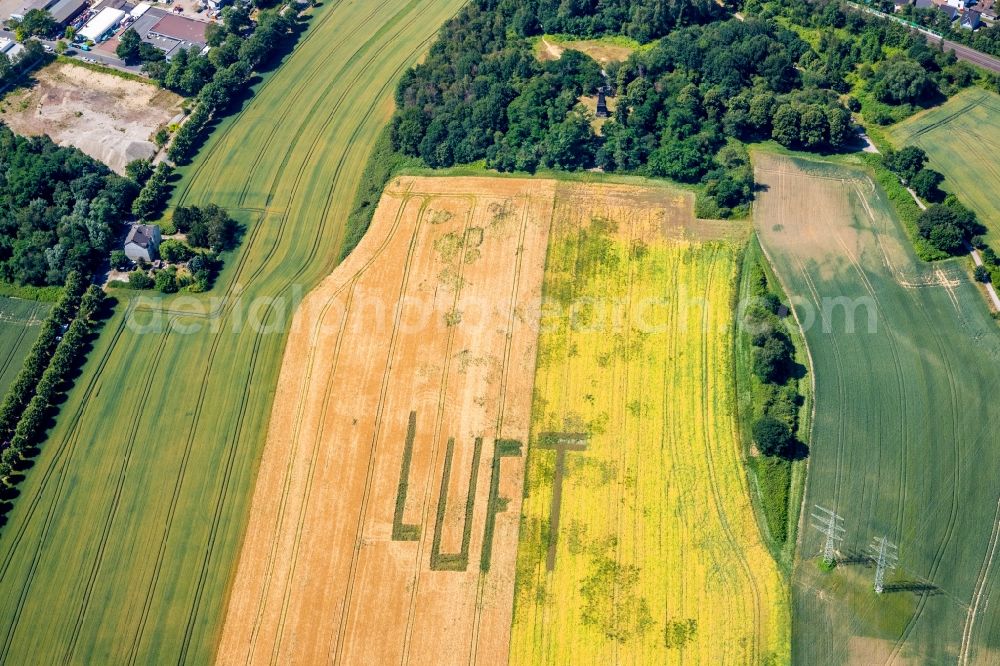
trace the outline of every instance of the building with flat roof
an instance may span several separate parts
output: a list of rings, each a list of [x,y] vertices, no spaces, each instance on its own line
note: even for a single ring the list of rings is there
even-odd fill
[[[68,24],[79,15],[88,5],[87,0],[58,0],[49,10],[54,21],[60,26],[64,26]]]
[[[18,20],[18,21],[23,20],[24,16],[30,11],[36,9],[46,11],[55,4],[56,4],[57,0],[26,0],[22,6],[16,11],[11,13],[10,18]]]
[[[207,44],[205,33],[208,24],[174,15],[157,8],[152,8],[147,10],[132,24],[132,28],[140,37],[144,41],[163,51],[167,60],[171,60],[178,51],[195,49],[197,51],[203,50]]]
[[[101,41],[108,33],[118,26],[125,15],[123,11],[111,8],[103,9],[94,17],[79,31],[78,35],[83,39],[95,42]]]
[[[197,44],[204,46],[207,42],[205,35],[207,23],[169,14],[160,19],[151,29],[149,33],[160,37]]]

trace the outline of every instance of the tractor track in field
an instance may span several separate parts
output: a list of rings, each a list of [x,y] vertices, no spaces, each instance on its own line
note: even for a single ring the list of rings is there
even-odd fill
[[[966,666],[969,662],[976,619],[996,553],[1000,542],[1000,502],[998,502],[997,510],[994,516],[994,523],[987,549],[973,588],[972,602],[969,607],[963,629],[958,661],[958,666]]]
[[[216,311],[200,317],[215,318],[226,314],[234,307],[231,298],[238,285],[238,279],[244,270],[246,262],[250,254],[249,250],[263,225],[264,214],[261,214],[261,219],[255,224],[250,237],[243,245],[236,275],[228,287],[221,306]],[[290,200],[294,200],[294,195],[299,191],[303,173],[318,144],[320,138],[326,135],[321,131],[314,138],[306,158],[302,161],[291,186]],[[281,210],[277,226],[277,233],[266,256],[271,257],[281,242],[290,213],[287,206]],[[317,243],[314,242],[307,258],[301,262],[300,268],[290,280],[275,293],[281,293],[294,283],[309,266],[316,253]],[[380,89],[372,104],[370,104],[365,115],[370,115],[379,102],[386,89],[394,83],[399,73],[408,63],[404,63],[394,71],[392,75]],[[343,153],[339,161],[337,169],[331,180],[330,190],[327,196],[327,210],[347,154]],[[253,271],[241,287],[245,289],[254,283],[269,263],[265,260]],[[335,117],[345,97],[340,97],[321,128],[325,129]],[[277,174],[273,181],[267,197],[268,205],[273,198],[279,183]],[[184,202],[196,177],[195,175],[187,180],[188,185],[179,197],[179,201]],[[202,164],[208,164],[215,150],[223,144],[221,140],[214,144]],[[364,66],[355,78],[354,83],[358,82],[374,60],[374,55]],[[290,156],[296,149],[297,143],[293,143],[289,148],[282,162],[282,168],[287,162]],[[409,54],[409,60],[430,41],[429,37]],[[361,128],[359,125],[350,138],[349,145],[353,144]],[[325,225],[317,225],[317,239],[321,238]],[[166,310],[167,313],[180,315],[193,316],[183,312]],[[323,23],[318,21],[309,35],[316,35],[316,28]],[[339,81],[334,78],[332,84],[326,87],[327,92]],[[355,52],[355,56],[359,54],[371,39]],[[417,19],[413,18],[405,27],[409,27]],[[331,12],[324,15],[324,20],[333,15]],[[248,109],[244,109],[237,116],[243,115]],[[279,173],[283,170],[278,168],[275,173]],[[313,108],[319,107],[318,101]],[[394,37],[402,33],[401,29]],[[394,22],[398,14],[393,17]],[[230,125],[227,131],[234,125]]]
[[[127,661],[131,664],[137,661],[139,648],[144,634],[153,599],[157,588],[178,502],[186,475],[188,463],[193,449],[195,437],[200,423],[210,376],[214,365],[215,357],[224,334],[221,330],[215,334],[205,364],[193,413],[179,467],[175,477],[174,486],[168,506],[164,526],[144,600],[137,627],[130,644]],[[249,361],[249,368],[255,368],[260,338],[259,334],[254,343]],[[190,637],[186,631],[181,654],[186,654],[187,647]],[[248,393],[248,383],[252,377],[252,373],[245,384],[242,399],[245,404]],[[198,584],[196,598],[200,597],[201,583]],[[210,542],[214,540],[214,525],[210,536]],[[242,422],[242,413],[239,418],[238,429]],[[176,321],[172,318],[171,325]]]
[[[504,351],[501,364],[502,368],[498,401],[498,410],[495,428],[498,440],[502,436],[503,421],[505,413],[508,376],[515,323],[517,312],[517,295],[520,284],[523,262],[523,249],[532,198],[527,196],[524,199],[525,212],[517,247],[519,248],[515,269],[511,294],[511,307],[508,314],[507,331],[505,336]],[[475,605],[476,611],[474,615],[469,664],[472,666],[477,663],[479,636],[482,614],[483,597],[485,589],[485,574],[480,570],[477,580],[477,589]],[[549,225],[553,215],[549,215]],[[487,547],[484,542],[482,548]]]
[[[130,662],[137,658],[138,645],[144,632],[153,595],[158,581],[177,505],[198,426],[210,375],[214,365],[215,355],[222,337],[221,331],[215,336],[203,376],[199,398],[182,459],[181,468],[176,481],[168,512],[168,516],[141,617],[130,651]],[[221,521],[222,506],[225,498],[225,488],[229,485],[235,453],[238,447],[238,439],[233,441],[224,470],[222,486],[218,497],[197,587],[186,626],[178,663],[185,661],[193,632],[211,556]],[[246,408],[262,339],[264,332],[258,332],[254,340],[249,372],[243,387],[236,432],[242,431]],[[226,316],[235,304],[230,298],[249,257],[249,244],[245,244],[235,279],[231,283],[218,316]],[[299,270],[277,293],[281,293],[293,284],[308,266],[316,251],[314,242],[309,257],[301,263]],[[288,217],[287,209],[282,216],[278,234],[272,244],[272,252],[280,244]],[[264,260],[251,275],[244,288],[250,284],[261,274],[268,262]],[[296,191],[304,171],[304,167],[298,171],[292,190],[293,196]],[[263,224],[256,224],[250,241],[254,240]],[[326,227],[318,225],[318,235]],[[274,310],[268,310],[267,320]],[[277,187],[277,180],[271,189]],[[332,12],[325,15],[333,16]]]
[[[903,426],[900,441],[899,470],[896,497],[895,535],[903,535],[904,513],[907,490],[906,478],[908,443],[908,430]],[[906,404],[906,385],[903,377],[896,337],[890,325],[886,330],[886,338],[891,356],[896,383],[898,410],[900,415],[900,422],[904,424],[908,423]],[[874,288],[860,262],[839,234],[835,236],[841,249],[875,306],[877,315],[884,319],[885,314]],[[881,455],[881,438],[879,448]],[[881,475],[881,464],[878,471]]]
[[[159,569],[162,565],[162,557],[161,553],[165,553],[165,547],[179,495],[179,489],[183,481],[195,434],[197,430],[209,375],[214,367],[215,352],[221,339],[221,331],[216,337],[206,365],[201,387],[200,397],[183,458],[182,468],[176,484],[169,511],[170,520],[164,533],[156,567],[151,582],[154,589],[159,579]],[[199,578],[199,583],[187,625],[180,659],[185,659],[193,630],[193,623],[197,613],[209,561],[206,555]],[[225,299],[226,305],[222,306],[220,316],[227,314],[235,304],[230,297],[249,256],[249,246],[245,246],[243,252],[237,275],[231,283]],[[296,282],[309,266],[317,251],[318,244],[313,242],[308,256],[302,261],[298,270],[276,293],[282,293]],[[148,607],[152,598],[151,594],[147,597],[142,616],[142,620],[130,653],[130,658],[135,658],[139,639],[144,630],[149,611]],[[287,209],[280,221],[278,233],[272,244],[272,252],[267,255],[273,257],[273,251],[281,242],[289,215]],[[213,549],[219,522],[218,514],[209,534],[209,552]],[[262,273],[268,262],[264,261],[253,272],[244,287],[248,286]],[[297,172],[292,188],[292,197],[298,191],[304,170],[304,166]],[[338,182],[346,157],[346,152],[340,159],[332,183]],[[263,331],[255,335],[253,365],[256,366],[256,355],[259,348]],[[246,404],[252,377],[248,376],[241,401],[242,406]],[[388,82],[380,90],[373,103],[369,107],[369,114],[374,108],[388,86]],[[317,238],[321,237],[325,227],[323,223],[317,226]],[[231,464],[227,468],[224,485],[228,485]],[[361,128],[360,124],[351,138],[352,144]],[[237,426],[238,430],[242,428],[243,411]],[[255,229],[253,238],[256,239],[256,232],[264,225],[258,224]],[[411,52],[411,56],[426,43],[426,41]],[[318,141],[318,137],[310,150],[310,157]],[[332,196],[333,184],[328,198]],[[303,161],[303,165],[308,162],[308,157]],[[223,501],[224,497],[220,495],[219,501]],[[396,69],[397,73],[405,64]],[[222,509],[217,507],[217,514]],[[272,312],[268,310],[268,318]],[[235,443],[231,446],[235,451]]]
[[[898,410],[901,414],[902,432],[900,440],[900,453],[898,482],[896,494],[896,502],[895,535],[900,536],[904,533],[904,519],[903,510],[906,503],[906,493],[907,489],[906,476],[908,443],[907,430],[904,426],[907,422],[905,392],[905,384],[895,336],[892,332],[892,327],[888,325],[886,338],[891,356],[899,400]],[[876,292],[859,261],[850,250],[840,235],[836,235],[837,240],[860,282],[874,303],[879,316],[884,318],[884,313]],[[922,594],[914,613],[910,617],[903,631],[897,639],[887,663],[891,663],[902,649],[926,602],[927,594]],[[874,215],[866,205],[866,211],[871,220],[873,234],[877,237]],[[878,470],[880,476],[882,467],[879,463]],[[879,448],[881,460],[881,438]],[[953,494],[957,492],[953,484]],[[940,547],[937,556],[941,555]],[[862,194],[858,192],[859,199]],[[872,492],[877,495],[877,491]]]
[[[952,445],[955,456],[955,477],[952,485],[950,517],[943,537],[939,543],[931,563],[928,577],[933,580],[952,535],[957,517],[957,498],[961,458],[957,437],[952,436]],[[900,444],[900,471],[897,498],[896,535],[904,534],[904,520],[903,509],[906,503],[907,488],[906,475],[908,444],[907,430],[904,426]],[[906,424],[908,420],[906,409],[905,386],[896,338],[891,326],[886,328],[889,346],[901,399],[900,403],[901,423]],[[864,287],[875,304],[879,315],[884,318],[884,312],[875,290],[859,261],[838,234],[837,239]],[[903,631],[896,641],[887,663],[890,663],[899,655],[912,630],[925,607],[928,595],[922,594],[914,613],[910,617]],[[953,372],[949,364],[945,364],[951,402],[952,429],[954,433],[957,410],[957,389]],[[934,336],[941,359],[948,356],[939,336]],[[866,208],[872,223],[872,230],[877,240],[876,220],[872,212]],[[933,325],[923,307],[919,307],[929,326]]]
[[[43,474],[39,489],[29,505],[26,518],[16,533],[11,547],[0,566],[0,580],[6,577],[11,563],[30,522],[41,501],[43,492],[55,474],[56,480],[56,498],[61,494],[68,462],[75,451],[79,435],[78,426],[86,404],[101,376],[125,327],[126,320],[124,316],[111,339],[111,343],[99,363],[97,370],[84,390],[84,399],[71,421],[71,429],[55,452],[53,463]],[[43,537],[38,543],[18,600],[14,614],[0,650],[0,664],[5,663],[13,637],[16,631],[27,595],[45,543],[45,538],[58,502],[53,500],[45,516],[42,529]]]
[[[628,398],[630,358],[629,339],[631,328],[631,309],[634,291],[634,264],[630,261],[623,277],[625,284],[625,319],[621,337],[622,348],[621,369],[622,398]],[[615,548],[615,562],[621,564],[623,559],[621,539],[624,509],[626,498],[628,471],[628,447],[623,445],[620,449],[619,463],[622,474],[622,481],[618,486],[619,492],[615,507],[615,534],[619,537]],[[627,404],[622,404],[621,431],[627,433],[630,413]],[[627,243],[625,248],[631,248],[634,240],[635,226],[630,220],[628,224]],[[619,647],[617,641],[612,644],[613,664],[620,664]],[[619,360],[616,358],[613,368],[617,370]]]
[[[38,310],[37,304],[32,310],[28,320],[24,322],[18,331],[17,337],[3,361],[0,365],[0,377],[5,374],[17,352],[31,324],[29,323]]]
[[[177,663],[182,664],[186,663],[188,653],[200,607],[212,555],[214,551],[233,468],[240,442],[255,370],[264,333],[259,333],[255,338],[249,362],[247,377],[244,383],[240,404],[231,442],[223,473],[223,479],[217,495],[212,522],[194,598],[191,606]],[[206,376],[199,399],[197,416],[190,431],[181,473],[177,486],[178,490],[186,475],[187,465],[193,445],[208,385],[208,377]],[[179,496],[178,492],[171,500],[174,506]],[[270,316],[263,322],[265,328]],[[268,310],[269,316],[274,310]]]
[[[356,274],[349,282],[343,316],[328,377],[325,384],[318,429],[310,454],[305,487],[302,494],[302,506],[299,512],[293,544],[291,562],[282,595],[282,606],[270,662],[279,664],[278,657],[291,595],[291,583],[294,578],[305,518],[308,512],[314,476],[315,463],[325,432],[327,414],[342,349],[344,333],[350,317],[350,312],[360,274]],[[299,446],[303,407],[315,365],[316,353],[310,355],[310,363],[303,381],[303,395],[295,422],[295,430],[293,436],[294,447]],[[293,465],[296,458],[290,456],[287,468],[278,523],[275,528],[275,533],[279,533],[284,518]],[[263,608],[262,604],[258,607],[251,648],[248,652],[248,664],[259,635],[259,623]],[[318,316],[314,340],[318,337],[320,327],[333,304],[332,298]],[[274,548],[269,563],[273,568],[274,553]],[[268,575],[266,590],[270,585],[270,575]],[[333,296],[339,295],[344,289],[339,289]],[[267,595],[261,594],[262,601]]]
[[[316,324],[317,328],[321,325],[335,297],[343,293],[345,289],[350,290],[348,306],[353,298],[353,291],[358,280],[383,253],[398,231],[403,211],[411,198],[408,191],[403,194],[400,206],[389,233],[366,263],[350,279],[345,281],[333,294],[328,305],[324,308]],[[256,643],[268,590],[273,576],[273,569],[276,558],[277,540],[273,540],[269,556],[264,581],[259,599],[258,608],[251,630],[250,645],[247,658],[247,664],[253,653]],[[289,458],[285,473],[285,480],[273,534],[277,534],[284,519],[294,458]],[[310,357],[310,365],[305,377],[301,383],[300,393],[304,395],[311,378],[315,354]],[[340,347],[338,343],[333,362],[334,371],[330,376],[326,391],[327,401],[332,387],[332,382],[335,370],[339,363]],[[293,434],[293,441],[297,442],[300,435],[302,400],[295,422],[295,430]],[[341,329],[346,325],[347,315],[345,310],[345,317]],[[314,455],[318,442],[314,447]]]
[[[246,101],[238,112],[229,117],[232,121],[216,135],[216,141],[198,153],[201,165],[208,164],[226,142],[234,127],[240,125],[240,121],[260,97],[261,93],[271,86],[275,77],[271,76],[264,79],[252,98]],[[317,29],[331,19],[336,13],[336,8],[347,0],[336,0],[328,11],[323,13],[317,21],[306,26],[306,35],[295,47],[291,53],[301,50],[303,46],[311,41],[321,32]],[[202,167],[199,166],[195,174],[185,180],[183,187],[178,193],[178,201],[185,201]]]
[[[374,429],[361,502],[358,515],[355,542],[352,548],[352,554],[346,592],[342,601],[340,618],[332,648],[331,661],[335,663],[341,663],[350,605],[362,542],[363,528],[370,496],[379,436],[382,428],[383,414],[389,386],[389,378],[392,360],[395,355],[399,337],[400,321],[403,309],[401,299],[406,293],[416,249],[416,241],[423,222],[429,200],[425,200],[419,212],[411,237],[404,264],[404,268],[394,316],[392,330],[375,413]]]
[[[17,532],[14,538],[14,542],[0,565],[0,581],[5,578],[15,552],[26,529],[27,520]],[[101,359],[99,369],[103,369],[107,362],[113,348],[125,327],[124,317],[113,337],[109,349]],[[29,506],[28,515],[29,519],[33,514],[39,500],[40,494],[37,494]],[[51,467],[42,477],[42,490],[53,472]],[[97,380],[97,375],[88,385],[85,396],[89,397]],[[57,456],[61,455],[68,437],[63,439],[64,443],[57,451]],[[74,417],[78,420],[83,409],[80,409]],[[76,431],[71,430],[71,434]]]
[[[368,108],[366,115],[370,115],[381,101],[386,89],[394,83],[400,71],[407,66],[417,52],[421,51],[433,37],[429,37],[411,50],[407,57],[394,71],[392,77],[381,87]],[[314,241],[310,246],[309,254],[301,263],[299,268],[296,272],[276,293],[281,293],[294,284],[310,265],[317,252],[318,243]],[[341,156],[331,180],[331,184],[326,196],[327,211],[335,190],[335,185],[340,179],[340,175],[344,167],[348,155],[345,151]],[[299,189],[304,171],[304,165],[309,161],[307,156],[297,173],[291,187],[291,199]],[[288,212],[280,218],[278,239],[274,242],[276,246],[284,232],[285,226],[288,216]],[[355,129],[347,144],[352,145],[363,127],[359,124]],[[326,224],[317,225],[316,240],[321,238]],[[320,133],[310,146],[310,157],[318,144]],[[422,12],[408,22],[406,28],[413,24]],[[353,560],[351,577],[353,581],[353,570],[357,563]],[[325,128],[334,116],[331,116],[323,126]],[[259,613],[255,623],[259,631]],[[366,485],[365,494],[366,502],[369,489]],[[269,586],[270,575],[268,575],[265,586]],[[271,190],[278,185],[276,181]],[[395,34],[401,34],[405,28]],[[337,262],[337,258],[329,261]],[[263,269],[263,264],[257,273]],[[272,199],[269,193],[268,200]]]
[[[208,313],[207,318],[213,318],[227,314],[233,306],[231,298],[237,286],[250,253],[249,249],[255,241],[264,221],[263,215],[251,232],[251,236],[243,245],[237,273],[231,282],[223,299],[223,303],[214,313]],[[289,199],[293,200],[300,187],[303,174],[321,138],[326,135],[323,131],[336,116],[345,97],[340,97],[311,144],[307,155],[302,162],[291,185]],[[277,226],[277,233],[271,243],[270,249],[265,256],[271,258],[283,239],[290,213],[287,206],[281,210]],[[275,293],[282,293],[296,281],[309,266],[316,253],[317,243],[313,241],[309,255],[300,264],[300,270]],[[279,185],[278,175],[287,163],[290,155],[296,151],[297,143],[293,143],[286,152],[280,168],[276,170],[276,175],[267,196],[268,203],[272,200]],[[380,89],[373,102],[367,109],[366,115],[370,115],[379,102],[386,89],[394,83],[399,73],[406,65],[406,62],[394,71],[392,75]],[[337,168],[331,180],[331,185],[327,195],[327,211],[347,155],[343,153],[339,159]],[[253,271],[241,287],[245,289],[254,283],[269,263],[265,260]],[[367,71],[377,55],[368,60],[353,82],[357,83]],[[409,53],[409,61],[430,40],[426,40]],[[326,225],[317,225],[316,239],[321,238]],[[350,138],[349,145],[354,143],[361,128],[359,125]],[[327,91],[340,81],[334,78]],[[172,314],[187,314],[182,312],[166,310]],[[405,27],[409,27],[418,17],[414,17]],[[179,199],[183,202],[186,198],[186,192]],[[363,47],[356,51],[355,56],[361,53]],[[314,106],[314,110],[319,105],[318,101]],[[188,182],[192,182],[196,179],[192,177]],[[402,33],[401,29],[394,37]],[[208,158],[202,163],[208,163]],[[215,146],[221,145],[220,141]]]
[[[703,421],[706,425],[703,442],[708,473],[714,504],[723,530],[732,552],[748,582],[753,598],[751,607],[753,627],[750,644],[750,663],[755,663],[760,652],[762,611],[762,604],[760,591],[745,553],[739,546],[728,520],[722,504],[722,495],[717,482],[712,445],[708,434],[711,410],[707,391],[702,391],[702,409]],[[702,317],[701,355],[703,363],[702,370],[702,387],[710,386],[708,367],[709,363],[708,342],[707,337],[710,330],[709,308],[705,305]],[[715,258],[718,253],[718,248],[713,248],[711,261],[707,263],[710,267],[702,301],[708,304],[715,275]]]
[[[86,577],[83,595],[77,615],[63,658],[64,663],[72,663],[77,643],[87,614],[95,585],[103,563],[109,537],[118,512],[121,498],[133,452],[141,419],[141,414],[136,414],[129,425],[124,450],[124,454],[111,502],[97,541],[97,551]],[[167,337],[165,333],[160,335],[156,349],[153,353],[141,385],[139,404],[146,404],[160,359],[163,353]]]
[[[945,363],[944,366],[949,385],[949,394],[951,399],[952,447],[955,458],[953,476],[951,483],[950,510],[947,525],[943,535],[939,542],[929,568],[927,578],[932,581],[936,578],[938,570],[943,560],[944,554],[952,538],[958,518],[960,477],[962,459],[957,428],[960,411],[956,379],[951,363]],[[887,663],[892,663],[901,653],[926,605],[929,595],[925,593],[920,596],[916,609],[909,619],[900,637],[896,640]],[[948,358],[947,350],[940,337],[935,334],[934,339],[940,358]],[[933,321],[921,303],[919,310],[926,320],[927,330],[932,330]]]
[[[661,431],[661,459],[663,455],[664,441],[670,445],[666,455],[670,460],[670,466],[663,469],[679,470],[682,457],[677,448],[677,443],[683,439],[675,425],[676,421],[669,418],[669,406],[673,403],[671,399],[670,384],[667,380],[671,369],[671,363],[676,353],[677,329],[676,323],[679,319],[679,299],[671,296],[676,290],[676,280],[671,277],[671,282],[667,284],[663,297],[668,299],[670,310],[664,319],[671,324],[671,329],[666,337],[669,351],[664,355],[662,371],[664,394],[661,412],[664,426]],[[677,532],[676,537],[681,540],[694,533],[689,522],[689,508],[684,493],[678,489],[676,518],[683,528]],[[682,601],[687,599],[686,576],[680,576],[678,580],[679,597]],[[684,572],[684,560],[687,548],[678,548],[680,564],[679,570]],[[664,484],[663,506],[670,506],[667,490],[668,485]],[[664,589],[664,608],[670,608],[669,591]],[[663,533],[663,518],[665,511],[660,511],[660,532]],[[676,270],[671,270],[672,266],[667,266],[668,275],[676,275]],[[680,615],[686,616],[686,609],[681,609]],[[662,537],[659,542],[661,545],[666,542]],[[668,429],[672,436],[668,437]]]
[[[308,76],[304,78],[296,90],[284,100],[283,108],[291,110],[297,109],[300,98],[307,93],[313,93],[312,84],[316,79],[322,77],[323,91],[317,95],[308,111],[300,115],[302,119],[295,128],[294,137],[302,136],[306,127],[316,119],[320,108],[332,89],[340,85],[343,77],[382,35],[384,31],[395,23],[417,0],[412,0],[394,14],[376,31],[364,30],[371,20],[387,5],[389,0],[383,0],[363,19],[353,34],[368,34],[368,39],[361,43],[348,58],[339,60],[339,68],[330,74],[325,70],[331,60],[336,60],[340,54],[335,50],[330,51],[312,67]],[[240,206],[245,205],[253,181],[252,177],[271,144],[281,124],[275,122],[267,136],[262,141],[238,200]],[[265,206],[271,205],[283,172],[295,151],[296,142],[292,142],[286,149],[278,167],[272,171],[273,175],[265,201]],[[376,51],[362,66],[360,71],[345,89],[352,90],[371,64],[381,53]],[[346,97],[342,94],[326,114],[327,120],[336,116]],[[309,162],[308,156],[301,161],[303,166]],[[294,201],[294,191],[288,199]],[[316,136],[323,136],[321,131]],[[325,17],[333,16],[332,12]]]
[[[429,512],[432,505],[433,482],[439,459],[449,374],[452,365],[454,342],[456,335],[456,327],[449,327],[440,384],[438,391],[437,411],[435,415],[432,436],[431,462],[424,485],[423,506],[420,524],[427,525]],[[427,543],[428,530],[421,530],[421,535],[416,547],[413,583],[410,589],[410,598],[407,611],[407,618],[400,664],[404,666],[409,662],[409,656],[415,607],[419,587],[421,570],[420,566]],[[468,231],[479,203],[479,197],[472,198],[462,229],[462,246],[457,254],[459,266],[455,290],[451,306],[452,311],[457,310],[463,292],[466,262],[464,258],[467,250]],[[468,524],[472,519],[472,515],[467,515],[465,519]],[[479,469],[474,469],[472,475],[478,474]],[[438,502],[448,500],[446,496]],[[470,490],[472,485],[470,475]]]

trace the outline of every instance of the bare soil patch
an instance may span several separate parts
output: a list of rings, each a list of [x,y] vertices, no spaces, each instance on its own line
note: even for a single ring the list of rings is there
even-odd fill
[[[25,135],[49,135],[57,144],[74,146],[120,173],[129,161],[153,156],[157,150],[152,138],[156,131],[181,113],[181,97],[150,84],[131,80],[68,63],[56,62],[35,73],[36,85],[29,89],[11,93],[0,104],[0,120],[16,132]]]
[[[610,62],[624,62],[637,49],[633,47],[614,43],[610,41],[597,39],[593,40],[552,41],[548,38],[543,37],[538,42],[536,50],[536,57],[543,61],[558,60],[566,49],[576,50],[584,53],[592,58],[602,66],[606,66]]]

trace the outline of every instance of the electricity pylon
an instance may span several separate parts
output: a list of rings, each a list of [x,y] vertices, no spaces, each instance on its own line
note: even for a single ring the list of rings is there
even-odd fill
[[[895,569],[898,558],[898,548],[885,537],[876,537],[872,543],[871,548],[876,565],[874,589],[877,594],[882,594],[884,590],[884,581],[886,572]]]
[[[834,512],[819,505],[815,505],[816,513],[810,514],[814,521],[811,526],[825,535],[823,551],[823,560],[828,565],[832,565],[834,561],[834,554],[837,543],[842,540],[846,530],[843,526],[843,518]]]

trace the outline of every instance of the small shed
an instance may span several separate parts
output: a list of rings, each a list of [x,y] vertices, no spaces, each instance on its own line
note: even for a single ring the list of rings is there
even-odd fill
[[[158,257],[158,250],[161,240],[161,233],[158,225],[135,224],[131,228],[124,244],[124,251],[127,257],[135,262],[142,261],[150,262]]]

